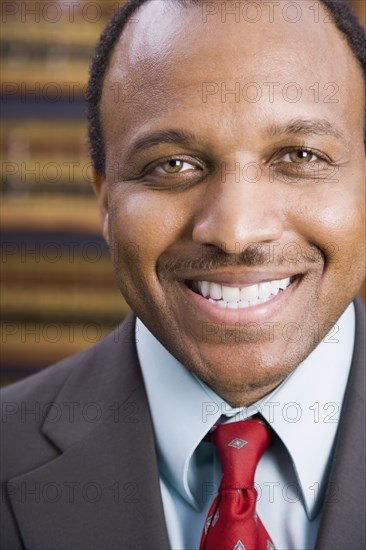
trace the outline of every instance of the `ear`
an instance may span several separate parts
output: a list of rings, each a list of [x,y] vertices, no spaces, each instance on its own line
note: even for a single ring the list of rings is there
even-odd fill
[[[100,220],[101,218],[102,232],[103,236],[109,245],[108,211],[108,196],[107,183],[105,177],[100,174],[97,170],[93,169],[93,187],[98,201]]]

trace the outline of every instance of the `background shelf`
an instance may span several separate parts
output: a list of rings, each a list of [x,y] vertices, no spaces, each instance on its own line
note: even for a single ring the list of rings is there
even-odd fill
[[[87,147],[86,107],[83,95],[88,78],[88,71],[96,41],[109,18],[124,2],[78,2],[14,1],[2,3],[1,66],[2,71],[1,100],[2,123],[0,137],[2,162],[0,183],[1,213],[1,345],[2,384],[9,383],[91,345],[119,324],[129,310],[115,283],[108,249],[101,236],[98,210],[91,184],[91,165]]]

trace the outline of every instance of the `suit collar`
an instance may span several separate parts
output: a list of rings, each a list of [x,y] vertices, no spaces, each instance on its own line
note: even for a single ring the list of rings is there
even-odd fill
[[[366,321],[365,314],[366,308],[359,297],[355,301],[356,323],[356,330],[355,345],[351,370],[342,412],[328,485],[324,501],[323,511],[315,550],[328,550],[332,548],[349,548],[360,549],[365,547],[366,538],[364,518],[366,514],[365,505],[365,451],[366,447],[365,436],[366,432],[365,421],[365,362],[366,354],[365,343]]]
[[[121,326],[99,344],[80,356],[71,373],[53,402],[49,406],[49,414],[42,428],[43,433],[62,453],[58,458],[28,473],[12,479],[9,484],[17,489],[12,492],[11,500],[26,548],[49,550],[50,540],[54,541],[53,550],[89,550],[133,548],[169,548],[161,499],[152,423],[134,345],[134,317],[130,315]]]
[[[113,419],[122,416],[127,417],[130,412],[126,403],[129,397],[142,383],[134,342],[135,318],[131,313],[123,323],[99,343],[74,358],[74,363],[71,373],[55,398],[48,406],[48,412],[41,428],[43,433],[60,451],[64,451],[89,434],[101,423],[113,423]]]

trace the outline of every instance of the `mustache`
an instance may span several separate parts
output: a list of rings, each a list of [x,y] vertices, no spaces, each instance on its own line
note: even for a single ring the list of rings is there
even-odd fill
[[[292,269],[296,266],[314,264],[324,260],[324,256],[316,246],[310,246],[308,251],[304,252],[300,246],[293,243],[288,243],[282,247],[282,252],[280,246],[274,247],[270,245],[250,245],[240,253],[228,253],[220,248],[212,246],[202,246],[201,254],[197,257],[183,258],[166,257],[161,257],[158,263],[158,272],[163,275],[168,274],[180,275],[178,273],[186,273],[192,271],[217,271],[224,268],[235,267],[249,267],[253,268],[266,266],[277,267],[289,267]]]

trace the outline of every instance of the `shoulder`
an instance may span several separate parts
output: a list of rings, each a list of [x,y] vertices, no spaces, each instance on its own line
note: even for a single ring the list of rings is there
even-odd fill
[[[358,295],[354,301],[356,317],[356,340],[358,338],[364,341],[365,340],[366,324],[366,306],[362,299]]]
[[[57,456],[58,452],[42,432],[46,423],[56,431],[63,429],[70,439],[80,434],[80,416],[87,414],[91,416],[102,407],[106,409],[121,396],[130,394],[140,381],[134,334],[135,318],[131,313],[124,322],[95,345],[83,351],[1,390],[0,395],[1,408],[0,423],[3,453],[1,457],[2,473],[8,479],[29,466],[34,468]]]
[[[364,392],[365,384],[365,373],[366,351],[366,308],[365,304],[360,297],[357,297],[354,302],[355,306],[356,321],[354,350],[353,355],[353,365],[354,367],[351,372],[350,380],[354,380],[358,392]]]
[[[10,402],[19,403],[33,399],[37,399],[44,401],[51,400],[57,393],[71,374],[76,375],[83,375],[86,369],[90,375],[95,364],[100,366],[100,362],[107,363],[114,359],[116,354],[120,354],[123,349],[124,344],[133,344],[135,340],[134,336],[135,316],[129,315],[123,323],[116,327],[116,329],[107,335],[96,344],[85,350],[78,353],[40,371],[14,384],[12,384],[0,390],[0,396],[2,404],[1,411],[2,415],[8,408],[10,411]],[[7,402],[9,406],[4,406]]]

